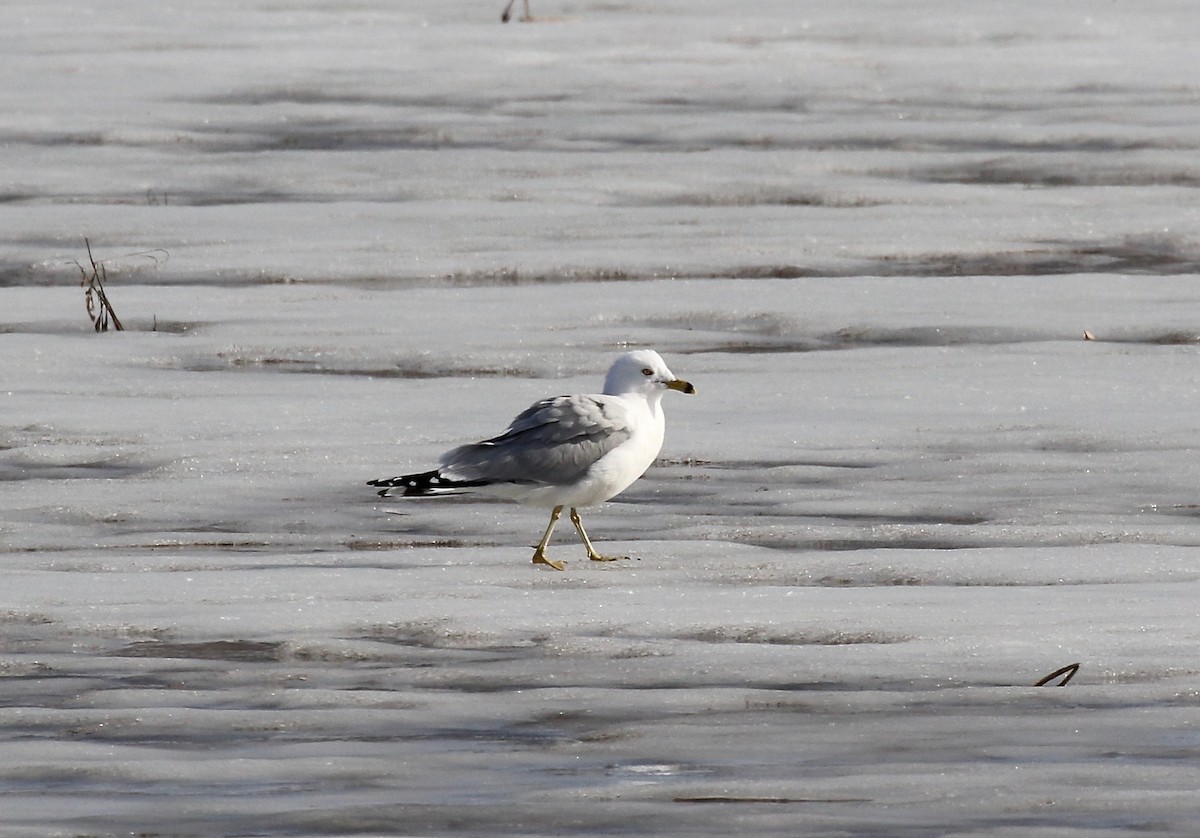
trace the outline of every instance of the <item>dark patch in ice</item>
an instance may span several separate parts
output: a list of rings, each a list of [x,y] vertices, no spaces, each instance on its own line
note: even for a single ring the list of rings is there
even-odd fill
[[[1176,275],[1200,272],[1200,247],[1189,241],[1162,235],[1135,235],[1108,242],[1056,240],[1038,242],[1039,247],[1015,251],[974,254],[934,254],[911,257],[883,257],[876,260],[883,275],[944,276],[948,275],[981,276],[1052,275],[1079,273],[1098,273]]]
[[[279,549],[279,543],[273,541],[244,539],[240,540],[192,539],[175,538],[154,532],[152,542],[135,546],[155,550],[169,548],[173,550],[202,550],[209,551],[213,550],[239,552],[258,552],[272,548]],[[204,532],[205,528],[195,528],[195,532]]]
[[[75,205],[210,207],[296,203],[317,204],[337,202],[337,196],[316,192],[272,190],[226,190],[215,188],[203,190],[175,189],[161,192],[127,192],[123,191],[82,193],[74,192],[63,194],[48,192],[9,197],[8,203],[70,204]],[[386,197],[375,196],[375,200],[403,201],[412,198],[404,192]]]
[[[940,347],[962,345],[997,345],[1046,340],[1050,335],[1033,331],[998,327],[964,326],[885,328],[873,327],[862,328],[846,327],[830,335],[823,336],[831,348],[846,348],[895,346],[904,347]]]
[[[0,334],[73,335],[92,333],[93,329],[86,319],[82,318],[71,320],[49,320],[0,323]],[[195,330],[209,324],[196,321],[143,320],[130,318],[122,321],[126,332],[155,332],[178,335],[189,334]],[[4,282],[0,279],[0,288]]]
[[[892,327],[847,325],[834,331],[808,332],[806,325],[788,323],[750,313],[739,322],[702,314],[682,314],[674,317],[631,319],[638,326],[708,333],[703,343],[673,348],[673,355],[731,354],[766,355],[882,347],[913,348],[969,346],[993,346],[1054,341],[1096,341],[1170,346],[1200,344],[1200,332],[1175,329],[1157,330],[1153,328],[1125,329],[1115,333],[1091,332],[1081,328],[1077,331],[981,325],[957,325]]]
[[[1139,341],[1134,341],[1158,345],[1188,345],[1200,343],[1200,332],[1169,332],[1161,334],[1150,336]]]
[[[1200,330],[1194,331],[1187,331],[1171,330],[1163,332],[1147,330],[1124,330],[1116,334],[1095,333],[1088,332],[1084,339],[1100,342],[1138,344],[1153,346],[1183,346],[1200,344]]]
[[[445,275],[438,279],[438,284],[448,284],[455,287],[495,287],[568,284],[577,283],[601,283],[643,280],[655,277],[619,268],[608,268],[602,267],[536,271],[522,270],[514,267],[480,271],[464,271]]]
[[[894,536],[874,536],[823,538],[818,535],[808,538],[797,537],[775,538],[766,535],[758,536],[749,535],[737,539],[738,543],[791,552],[805,551],[832,552],[893,549],[898,550],[952,550],[975,549],[998,546],[996,542],[977,537],[966,537],[956,538],[952,536],[915,533],[898,533]]]
[[[1075,158],[1064,160],[1057,165],[1014,158],[966,161],[892,173],[879,173],[929,182],[995,185],[1017,185],[1041,187],[1164,186],[1192,188],[1200,186],[1200,170],[1192,168],[1172,170],[1127,163],[1123,164],[1099,165]],[[1051,148],[1052,151],[1077,149],[1069,147],[1063,149]]]
[[[280,659],[283,644],[278,642],[249,641],[245,640],[224,640],[189,643],[154,641],[142,641],[130,644],[109,654],[116,657],[161,658],[178,658],[238,662],[274,662]]]
[[[973,276],[1031,276],[1085,273],[1158,275],[1171,276],[1200,273],[1200,245],[1188,239],[1166,234],[1136,234],[1112,240],[1037,240],[1025,248],[987,252],[955,252],[901,255],[886,253],[866,256],[858,263],[805,265],[772,263],[717,266],[710,270],[675,271],[671,276],[690,279],[782,279],[849,276],[918,277]],[[644,278],[657,278],[656,273]]]
[[[75,463],[43,463],[24,461],[0,463],[0,481],[92,479],[121,479],[146,473],[158,467],[154,464],[139,462],[126,457],[115,457],[106,459],[92,460]]]
[[[824,587],[901,587],[920,586],[926,583],[922,578],[914,575],[891,575],[873,574],[867,579],[856,577],[827,575],[816,580],[818,585]]]
[[[915,347],[988,346],[1046,341],[1068,337],[1057,333],[997,327],[961,326],[928,327],[922,326],[895,328],[847,326],[834,332],[784,338],[745,338],[737,340],[717,340],[700,347],[675,349],[673,354],[686,355],[713,354],[782,354],[878,347]],[[1069,339],[1082,339],[1076,335],[1071,335]]]
[[[537,371],[517,366],[465,366],[457,368],[430,364],[420,361],[407,361],[388,366],[356,366],[350,363],[341,363],[334,359],[326,360],[293,356],[289,357],[266,355],[236,355],[220,352],[213,356],[177,362],[176,368],[193,372],[248,371],[265,371],[302,374],[380,378],[417,379],[464,378],[537,378],[542,377]]]
[[[1051,453],[1076,454],[1113,453],[1123,448],[1113,441],[1102,438],[1096,438],[1069,436],[1061,436],[1038,439],[1027,446],[1028,450],[1047,452]]]
[[[801,326],[801,318],[781,314],[773,311],[741,312],[735,314],[713,310],[702,310],[665,316],[654,316],[635,319],[631,321],[639,325],[657,328],[681,328],[691,331],[718,332],[728,332],[766,337],[779,337],[794,336]]]
[[[792,266],[777,266],[775,273],[781,276],[842,275],[919,276],[1029,276],[1086,273],[1162,275],[1169,276],[1200,273],[1200,247],[1192,241],[1169,235],[1150,234],[1125,236],[1112,241],[1080,240],[1049,240],[1033,242],[1031,247],[1014,250],[977,253],[941,253],[909,255],[881,255],[872,257],[857,270],[814,271]]]
[[[432,150],[448,147],[461,148],[521,148],[526,144],[497,137],[485,140],[481,127],[466,127],[459,136],[438,123],[367,126],[360,123],[327,119],[289,119],[285,121],[268,121],[255,125],[243,124],[193,128],[196,143],[201,150],[219,153],[255,153],[277,151],[325,151]]]
[[[506,148],[505,136],[494,130],[490,136],[485,129],[495,125],[486,114],[462,126],[464,137],[458,138],[435,119],[416,120],[406,117],[387,123],[371,118],[344,120],[318,115],[303,117],[293,114],[289,119],[264,119],[257,122],[240,118],[196,125],[166,142],[101,132],[43,131],[9,132],[0,138],[1,142],[53,148],[59,146],[99,146],[132,148],[155,147],[177,148],[182,144],[205,151],[225,153],[282,150],[308,151],[439,148],[450,144]],[[456,99],[451,109],[459,112],[468,111]]]
[[[33,625],[42,626],[51,624],[55,621],[47,615],[34,612],[18,612],[9,610],[0,612],[0,625],[10,626],[15,624],[24,625]]]
[[[383,93],[376,89],[363,88],[356,85],[348,89],[326,89],[315,87],[291,86],[233,91],[196,98],[188,101],[202,104],[262,107],[281,104],[320,105],[361,105],[391,109],[411,108],[425,110],[436,108],[465,113],[488,113],[498,105],[509,107],[532,103],[552,104],[568,98],[566,94],[548,93],[539,95],[522,92],[517,100],[507,93],[502,96],[471,95],[465,90],[456,91],[453,97],[400,92]]]
[[[705,279],[710,278],[753,279],[791,279],[820,277],[832,275],[829,270],[811,266],[802,266],[791,264],[752,264],[732,266],[708,272],[704,271],[681,273],[681,278]],[[841,275],[851,275],[856,272],[847,272]]]
[[[24,249],[61,254],[59,257],[36,262],[24,262],[13,260],[0,262],[0,287],[39,287],[56,288],[78,286],[81,277],[79,262],[68,255],[82,251],[83,239],[66,236],[38,235],[23,235],[13,243]],[[97,262],[104,264],[109,279],[119,278],[139,284],[152,285],[163,280],[167,275],[157,270],[168,259],[166,250],[157,249],[146,251],[106,256],[102,260],[97,252]],[[87,256],[84,251],[80,257],[85,263]]]
[[[199,321],[167,320],[155,318],[150,321],[125,321],[126,329],[137,331],[147,331],[171,334],[190,334],[211,325],[211,322]]]
[[[335,195],[317,192],[270,190],[224,190],[220,189],[200,190],[183,190],[177,189],[160,193],[144,201],[135,196],[125,201],[111,196],[95,196],[88,200],[75,202],[100,203],[136,203],[150,202],[154,205],[162,205],[200,207],[215,207],[296,203],[315,204],[334,203],[341,199]],[[387,197],[376,197],[381,201],[398,201],[407,200],[411,197],[403,192]]]
[[[892,514],[873,512],[857,512],[855,513],[813,513],[812,517],[837,521],[844,521],[869,526],[889,525],[920,526],[942,525],[961,526],[972,526],[987,523],[991,518],[978,514],[941,512]]]
[[[1156,506],[1143,508],[1141,511],[1145,513],[1177,517],[1192,518],[1200,518],[1200,504],[1177,504],[1169,506]]]
[[[455,629],[449,620],[425,620],[369,626],[357,635],[359,639],[402,646],[409,646],[430,649],[451,649],[475,651],[498,651],[527,650],[535,645],[532,641],[515,644],[501,639],[494,635]]]
[[[773,804],[778,805],[782,804],[857,803],[872,803],[874,798],[835,797],[760,797],[717,795],[708,796],[679,796],[672,798],[672,802],[679,803],[706,804],[737,804],[750,805]]]
[[[880,632],[860,632],[805,630],[786,631],[771,627],[753,626],[718,626],[687,631],[673,635],[675,639],[696,641],[706,643],[728,643],[797,646],[817,645],[822,646],[888,644],[903,643],[913,638]]]
[[[350,835],[491,836],[552,836],[685,835],[715,835],[709,807],[649,806],[645,800],[597,799],[591,805],[533,802],[512,795],[502,801],[471,799],[470,804],[438,802],[396,803],[389,805],[346,805],[259,816],[243,816],[236,822],[246,830],[261,834],[346,836]],[[211,826],[211,820],[194,818],[194,823],[175,817],[172,821],[173,828],[197,834]]]
[[[774,187],[765,187],[747,192],[744,188],[732,189],[715,188],[709,192],[678,193],[655,197],[626,199],[624,203],[637,206],[730,207],[774,206],[815,207],[842,209],[852,209],[879,206],[887,202],[860,196],[849,196],[792,190]]]
[[[418,548],[443,548],[458,549],[470,546],[478,546],[478,544],[455,538],[445,538],[443,539],[409,540],[356,539],[344,542],[343,546],[352,551],[364,551],[368,552]]]
[[[29,274],[30,272],[28,266],[22,265],[15,265],[9,263],[5,264],[0,264],[0,287],[16,287],[28,284]]]
[[[506,267],[438,275],[371,275],[325,280],[318,278],[302,280],[310,284],[331,284],[377,289],[429,287],[514,287],[633,282],[681,279],[784,279],[863,276],[902,277],[993,276],[1023,276],[1101,273],[1159,275],[1167,276],[1200,273],[1200,245],[1168,234],[1129,235],[1112,241],[1081,240],[1037,241],[1024,248],[987,252],[950,252],[901,255],[883,252],[853,260],[827,261],[809,265],[786,263],[727,264],[679,270],[650,266],[586,266],[549,269]],[[185,284],[219,286],[250,286],[297,283],[296,277],[257,271],[223,271],[219,274],[191,274],[174,269],[171,273],[148,271],[138,277],[139,284]],[[798,335],[785,323],[779,323],[777,332],[753,322],[748,330],[730,325],[732,332],[774,336],[776,340],[760,341],[755,338],[727,342],[726,351],[805,351],[839,343],[835,335]],[[53,285],[62,279],[33,266],[11,263],[0,266],[0,287]],[[1017,335],[1013,339],[1043,339],[1041,334]],[[680,324],[700,315],[681,315]],[[966,333],[959,339],[973,342]],[[989,342],[1004,340],[1000,335]]]
[[[7,261],[9,262],[0,262],[0,288],[7,287],[38,287],[54,285],[62,282],[62,276],[52,277],[45,271],[27,263]]]
[[[283,371],[302,373],[334,375],[359,376],[374,378],[425,379],[450,378],[536,378],[541,377],[532,370],[516,367],[471,367],[454,369],[448,368],[421,368],[404,366],[360,369],[346,368],[306,368],[298,366]]]
[[[3,142],[49,147],[62,146],[99,146],[110,144],[110,140],[103,132],[97,131],[11,131],[3,137]]]

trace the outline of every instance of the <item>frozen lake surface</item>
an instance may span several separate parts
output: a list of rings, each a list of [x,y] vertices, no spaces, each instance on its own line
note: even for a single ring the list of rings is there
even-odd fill
[[[503,26],[490,0],[139,3],[5,2],[0,18],[0,835],[435,835],[1184,836],[1199,833],[1200,683],[1200,235],[1200,91],[1194,71],[1200,7],[1191,2],[902,3],[532,0],[535,22]],[[364,481],[430,466],[445,448],[494,434],[535,398],[598,390],[611,359],[629,346],[654,346],[699,395],[665,400],[668,437],[658,464],[625,494],[585,515],[597,545],[632,555],[631,562],[590,564],[567,526],[552,545],[563,574],[528,563],[546,514],[497,501],[381,501]],[[107,271],[109,296],[127,331],[93,334],[78,281],[86,236]],[[1069,685],[1034,687],[1045,674],[1078,661]]]

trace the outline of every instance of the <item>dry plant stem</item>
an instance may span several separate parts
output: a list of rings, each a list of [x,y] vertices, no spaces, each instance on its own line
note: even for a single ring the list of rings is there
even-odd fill
[[[1053,672],[1036,682],[1034,686],[1046,686],[1061,676],[1062,680],[1056,686],[1064,686],[1069,682],[1079,669],[1081,664],[1077,662],[1063,667]]]
[[[88,314],[97,332],[107,331],[110,320],[114,329],[122,332],[124,328],[104,291],[104,282],[107,278],[104,266],[96,262],[92,253],[89,240],[85,237],[85,245],[87,249],[91,273],[76,261],[76,265],[81,271],[81,286],[85,288],[85,300]]]

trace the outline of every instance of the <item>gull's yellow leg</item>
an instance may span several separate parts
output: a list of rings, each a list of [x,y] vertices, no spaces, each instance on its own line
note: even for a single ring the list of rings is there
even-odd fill
[[[570,518],[578,533],[585,547],[589,559],[593,561],[600,561],[604,562],[611,561],[624,560],[630,558],[627,556],[607,556],[599,554],[594,548],[588,537],[576,508],[571,508],[570,514]]]
[[[548,526],[532,557],[532,563],[537,564],[545,564],[559,571],[565,570],[564,563],[551,560],[546,555],[546,549],[556,524],[564,507],[560,505],[555,507],[552,511]]]

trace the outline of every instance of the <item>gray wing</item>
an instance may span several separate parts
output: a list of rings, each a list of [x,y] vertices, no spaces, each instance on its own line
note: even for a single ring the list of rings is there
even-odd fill
[[[518,415],[504,433],[492,439],[459,447],[447,452],[441,458],[441,473],[454,479],[559,485],[568,484],[580,478],[592,464],[631,436],[626,406],[621,401],[599,396],[561,396],[540,401]]]

